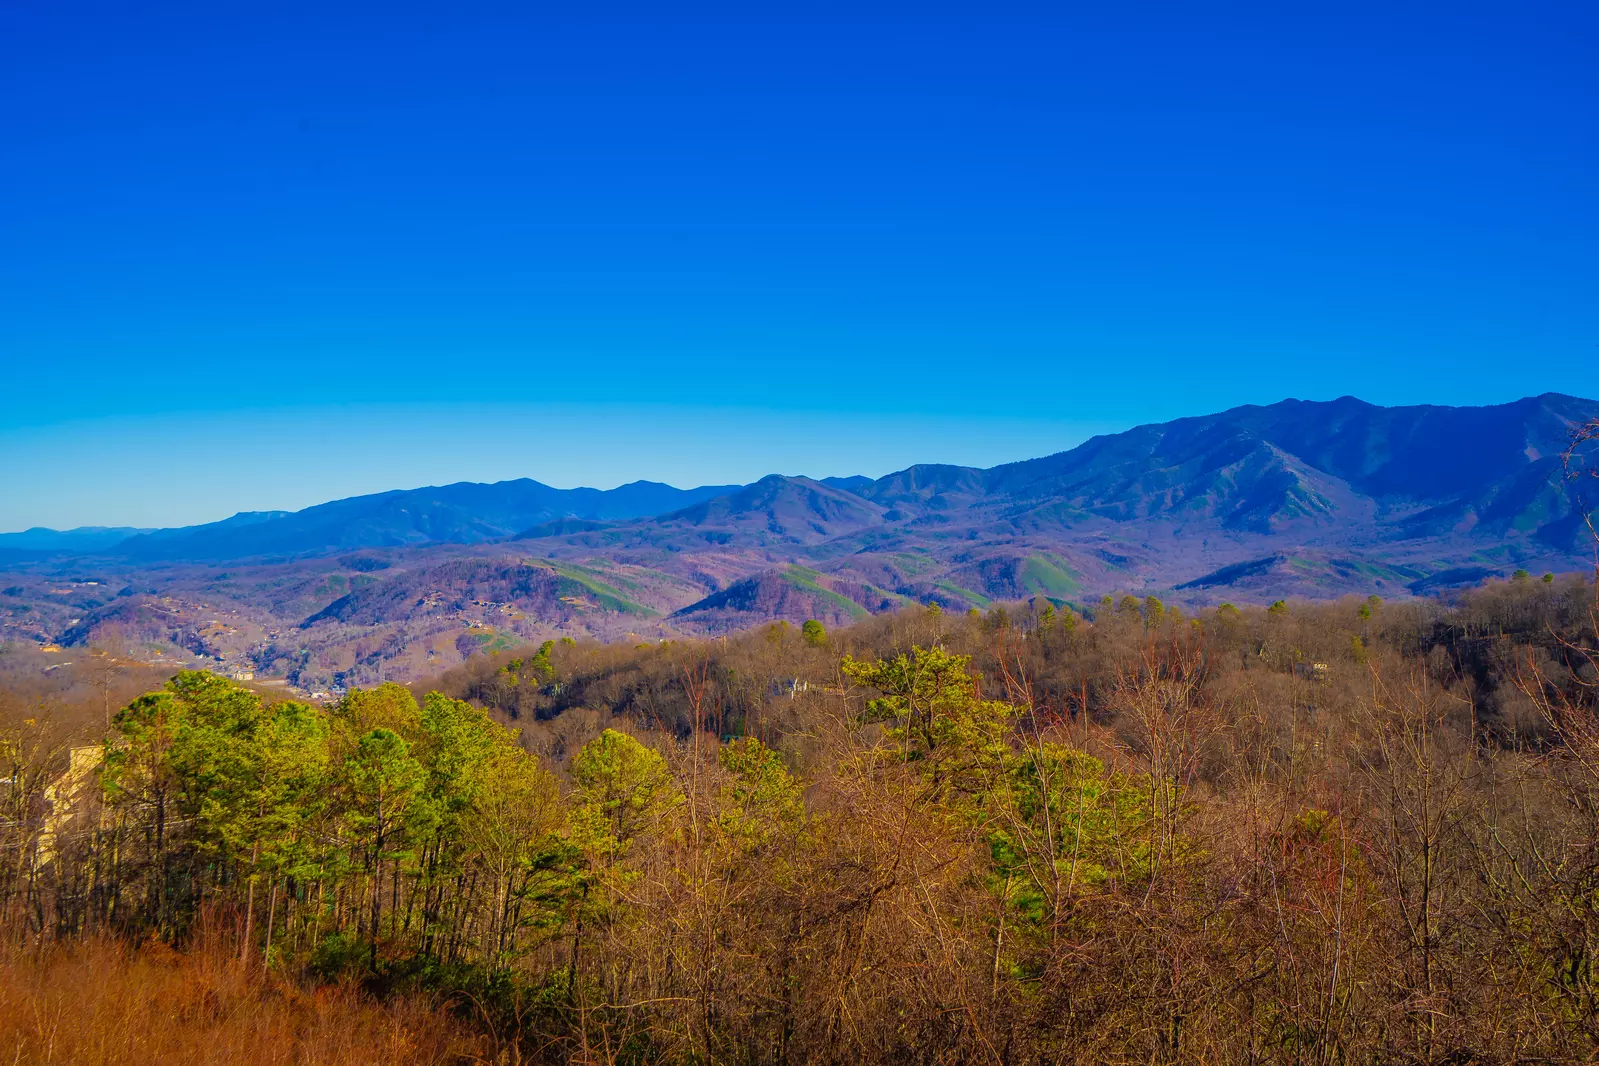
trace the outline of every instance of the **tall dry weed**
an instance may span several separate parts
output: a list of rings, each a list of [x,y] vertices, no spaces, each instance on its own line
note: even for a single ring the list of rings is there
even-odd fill
[[[110,939],[93,938],[6,950],[0,958],[0,1056],[10,1063],[115,1066],[214,1064],[230,1066],[365,1066],[369,1064],[453,1064],[485,1061],[481,1045],[437,1005],[420,999],[392,999],[380,1004],[350,986],[302,989],[241,962],[217,943],[181,953],[155,941],[138,947]]]

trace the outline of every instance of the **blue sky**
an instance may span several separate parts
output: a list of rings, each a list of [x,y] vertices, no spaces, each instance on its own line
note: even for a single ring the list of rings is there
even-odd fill
[[[746,481],[767,472],[879,474],[917,460],[989,464],[1067,448],[1094,433],[1247,403],[1354,394],[1377,403],[1494,403],[1549,390],[1599,396],[1599,10],[1593,4],[1326,9],[1116,6],[1118,13],[859,14],[861,8],[556,17],[453,5],[395,13],[235,13],[16,3],[0,6],[0,525],[176,524],[420,483],[530,476],[556,485]]]

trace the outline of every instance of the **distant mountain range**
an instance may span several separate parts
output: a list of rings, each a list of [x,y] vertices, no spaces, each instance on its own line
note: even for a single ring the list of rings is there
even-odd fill
[[[148,596],[185,589],[260,615],[262,633],[294,628],[300,658],[324,635],[360,626],[362,653],[332,675],[352,677],[397,661],[441,663],[455,654],[417,636],[450,626],[478,640],[567,630],[605,635],[733,628],[772,617],[841,621],[916,601],[961,608],[1036,595],[1086,608],[1107,592],[1152,592],[1194,602],[1353,593],[1414,594],[1524,568],[1569,569],[1591,565],[1592,546],[1560,458],[1574,427],[1599,417],[1599,402],[1550,394],[1491,407],[1379,407],[1351,398],[1247,407],[1104,435],[1056,455],[989,468],[919,464],[880,478],[768,476],[750,485],[679,488],[642,481],[611,490],[555,489],[530,480],[454,485],[353,497],[294,512],[245,513],[222,522],[170,530],[36,530],[0,537],[0,563],[19,576],[5,591],[33,612],[5,624],[89,640],[101,624],[133,626]],[[119,603],[63,592],[57,574],[110,575],[87,589],[124,585]],[[250,654],[258,669],[292,657],[270,639]],[[371,650],[380,629],[389,650]]]
[[[37,526],[21,532],[0,534],[0,559],[7,553],[44,554],[74,552],[90,552],[111,548],[131,537],[154,531],[140,528],[87,526],[62,531]]]
[[[21,533],[0,535],[0,550],[70,554],[98,553],[143,562],[192,562],[223,561],[260,556],[295,556],[373,547],[396,547],[433,543],[471,544],[511,536],[539,524],[564,519],[608,520],[654,515],[739,489],[737,485],[707,486],[684,490],[656,482],[638,481],[607,491],[589,488],[557,489],[526,478],[489,484],[465,483],[379,493],[338,500],[297,511],[244,512],[215,523],[155,530],[85,527],[64,532],[37,528]]]

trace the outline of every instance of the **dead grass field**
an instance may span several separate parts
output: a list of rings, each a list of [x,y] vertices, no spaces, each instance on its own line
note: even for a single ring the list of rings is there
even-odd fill
[[[227,1064],[231,1066],[364,1066],[368,1064],[450,1064],[484,1062],[481,1044],[435,1004],[421,1000],[391,1000],[381,1005],[350,987],[300,988],[238,961],[232,952],[205,946],[181,954],[159,943],[133,947],[103,938],[30,949],[7,949],[0,958],[0,1060],[17,1064],[70,1064],[74,1066],[139,1066],[143,1064]]]

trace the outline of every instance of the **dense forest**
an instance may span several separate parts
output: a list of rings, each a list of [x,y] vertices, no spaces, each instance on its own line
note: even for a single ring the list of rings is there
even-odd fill
[[[99,676],[56,691],[14,688],[1,720],[0,1027],[20,1062],[200,1061],[664,1063],[1085,1063],[1578,1062],[1599,1056],[1599,599],[1589,577],[1520,574],[1444,601],[1357,599],[1185,612],[1156,599],[1108,598],[1084,616],[1042,598],[978,613],[916,606],[846,628],[777,624],[725,639],[621,645],[562,641],[474,658],[425,686],[378,686],[317,707],[197,671],[160,679]]]

